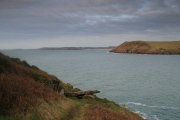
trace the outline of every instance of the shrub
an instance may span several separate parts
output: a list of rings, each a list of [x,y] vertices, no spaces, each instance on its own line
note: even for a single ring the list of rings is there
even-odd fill
[[[0,65],[5,67],[6,68],[10,67],[11,65],[9,61],[4,58],[0,58]]]
[[[0,74],[4,72],[4,70],[2,66],[0,64]]]

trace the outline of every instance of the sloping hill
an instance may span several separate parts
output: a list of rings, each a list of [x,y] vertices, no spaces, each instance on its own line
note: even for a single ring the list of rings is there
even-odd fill
[[[79,89],[74,89],[72,85],[63,83],[63,82],[54,76],[47,73],[39,69],[35,66],[31,66],[26,62],[16,58],[11,58],[4,55],[0,53],[0,119],[5,120],[22,120],[20,119],[29,120],[50,120],[48,119],[55,120],[122,120],[142,120],[142,118],[136,114],[123,107],[121,107],[117,104],[106,99],[101,99],[95,96],[91,98],[86,98],[80,99],[73,97],[67,97],[68,93],[75,91],[79,91]],[[59,93],[63,89],[65,93],[64,95]]]
[[[109,52],[120,53],[127,53],[144,54],[180,54],[180,41],[155,41],[157,42],[153,41],[133,41],[129,42],[125,42],[122,44],[116,47]]]
[[[16,58],[10,58],[0,53],[0,105],[0,115],[4,115],[9,114],[15,112],[24,112],[28,110],[29,108],[34,106],[38,104],[43,100],[48,101],[52,99],[55,99],[60,98],[60,94],[56,93],[58,92],[62,89],[64,89],[66,93],[73,90],[73,88],[70,84],[66,84],[54,76],[50,75],[43,71],[38,69],[36,66],[31,66],[25,61],[20,61],[20,59]]]

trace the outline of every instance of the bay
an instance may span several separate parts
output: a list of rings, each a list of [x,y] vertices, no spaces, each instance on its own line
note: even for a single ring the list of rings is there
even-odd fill
[[[100,90],[102,92],[97,96],[109,99],[121,105],[125,104],[127,108],[150,120],[180,120],[180,86],[180,55],[149,55],[127,54],[121,54],[109,53],[108,50],[4,50],[0,52],[2,52],[7,55],[11,57],[16,57],[26,61],[32,65],[35,65],[41,69],[60,78],[63,82],[70,83],[75,87],[77,87],[83,90],[94,89]]]

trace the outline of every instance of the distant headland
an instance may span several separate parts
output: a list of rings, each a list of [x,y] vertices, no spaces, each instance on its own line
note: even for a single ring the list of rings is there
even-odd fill
[[[116,46],[110,46],[108,47],[43,47],[38,49],[43,50],[79,50],[92,49],[103,49],[101,50],[106,49],[112,49]]]
[[[132,41],[128,42],[125,42],[122,44],[116,47],[111,50],[110,51],[110,52],[119,53],[126,53],[143,54],[163,54],[176,55],[180,55],[180,41]]]

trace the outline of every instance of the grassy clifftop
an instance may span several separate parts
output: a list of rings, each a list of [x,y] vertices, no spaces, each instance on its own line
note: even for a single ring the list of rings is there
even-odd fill
[[[122,53],[127,53],[144,54],[180,54],[180,41],[158,41],[160,42],[156,41],[133,41],[129,42],[125,42],[122,44],[116,47],[109,52]]]
[[[25,61],[21,61],[20,59],[8,57],[0,53],[0,113],[0,119],[5,120],[16,120],[20,119],[29,120],[50,120],[48,119],[55,120],[142,120],[142,118],[136,114],[130,111],[123,107],[121,107],[117,104],[106,99],[101,99],[95,96],[92,98],[80,99],[72,97],[67,97],[66,93],[80,90],[72,87],[74,86],[64,83],[56,77],[45,72],[39,69],[35,66],[31,66]],[[59,94],[62,89],[64,90],[65,94]]]

